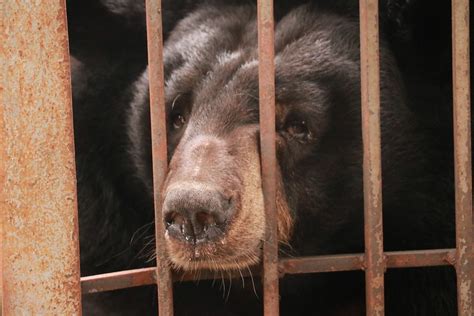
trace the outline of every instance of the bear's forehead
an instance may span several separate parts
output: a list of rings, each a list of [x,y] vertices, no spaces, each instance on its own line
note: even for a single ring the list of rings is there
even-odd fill
[[[193,96],[193,107],[198,107],[209,116],[220,105],[231,102],[235,111],[238,107],[243,115],[253,114],[258,108],[258,56],[257,34],[255,8],[243,7],[244,12],[220,12],[227,16],[224,21],[217,16],[213,19],[197,18],[198,14],[188,18],[197,20],[201,23],[193,26],[191,21],[180,28],[171,36],[165,52],[165,59],[170,65],[166,77],[167,100],[174,100],[179,94],[188,93]],[[340,18],[315,12],[305,5],[290,12],[277,23],[275,34],[275,56],[277,91],[277,96],[285,97],[285,92],[294,97],[295,91],[312,91],[315,95],[314,82],[339,70],[354,74],[358,74],[358,37],[357,26]],[[342,40],[335,38],[333,31],[338,28],[346,33]],[[351,37],[348,33],[352,31],[355,35]],[[204,16],[210,13],[202,12]]]

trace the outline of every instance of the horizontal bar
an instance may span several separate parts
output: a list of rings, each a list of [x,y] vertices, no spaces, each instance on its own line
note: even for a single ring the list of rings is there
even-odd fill
[[[2,72],[5,76],[4,86],[0,88],[2,97],[0,108],[0,205],[0,223],[2,227],[2,247],[3,297],[2,312],[6,315],[81,315],[81,303],[76,178],[73,131],[70,64],[65,1],[32,1],[13,0],[2,3],[2,26],[5,25],[2,46]]]
[[[157,284],[156,271],[156,267],[150,267],[148,268],[136,269],[102,274],[83,277],[81,279],[83,294],[90,294],[121,289],[142,286]],[[197,280],[211,280],[221,276],[220,272],[206,270],[202,270],[198,272],[185,272],[173,274],[173,281],[176,282],[192,281]],[[226,274],[232,278],[240,278],[250,276],[250,272],[253,275],[259,275],[260,273],[259,267],[255,266],[248,270],[239,272],[235,271],[226,272]]]
[[[280,272],[283,274],[302,274],[307,273],[330,272],[335,272],[357,270],[362,270],[364,266],[364,254],[345,254],[341,255],[320,256],[299,258],[280,259]]]
[[[436,250],[426,250],[408,251],[386,252],[386,262],[387,268],[408,268],[423,267],[438,266],[455,265],[455,249],[438,249]]]
[[[287,274],[299,274],[333,272],[360,270],[365,270],[364,254],[344,254],[340,255],[334,255],[280,259],[278,267],[280,278]],[[81,278],[83,294],[89,294],[93,293],[146,285],[150,285],[155,283],[155,267],[145,268],[91,276]],[[408,251],[386,252],[385,255],[388,268],[406,268],[432,266],[439,266],[454,265],[456,249],[438,249],[436,250],[424,250]],[[175,282],[197,280],[214,279],[216,275],[221,276],[212,271],[201,271],[197,276],[195,272],[191,273],[186,273],[174,274],[173,279]],[[236,278],[247,277],[251,275],[248,271],[242,271],[242,274],[232,270],[230,276]],[[254,266],[250,271],[254,275],[258,275],[260,270],[258,266]]]
[[[343,254],[341,255],[317,256],[312,257],[292,258],[284,259],[280,260],[280,269],[281,273],[286,274],[320,273],[325,272],[336,272],[356,270],[365,270],[364,254]],[[387,268],[407,268],[451,265],[455,265],[455,249],[440,249],[438,250],[425,250],[407,251],[385,252],[384,255],[386,262]]]
[[[81,278],[82,294],[89,294],[101,292],[121,289],[142,286],[156,284],[156,267],[149,267],[151,268],[146,268],[122,271],[83,277]]]

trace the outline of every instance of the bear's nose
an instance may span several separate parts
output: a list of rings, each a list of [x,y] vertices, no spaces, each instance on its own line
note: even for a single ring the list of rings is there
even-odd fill
[[[216,189],[207,186],[203,184],[195,184],[187,186],[186,184],[181,185],[175,184],[172,189],[167,192],[163,205],[163,212],[165,224],[169,236],[188,243],[197,243],[216,240],[224,234],[226,226],[233,213],[234,207],[233,198],[226,196]]]

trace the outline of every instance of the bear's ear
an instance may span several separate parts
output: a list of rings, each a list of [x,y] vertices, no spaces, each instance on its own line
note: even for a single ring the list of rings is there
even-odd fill
[[[146,56],[146,30],[144,21],[145,15],[143,14],[135,20],[143,22],[134,22],[132,24],[126,16],[116,15],[103,5],[103,1],[93,0],[67,0],[67,15],[70,49],[70,53],[81,62],[89,64],[102,60],[110,60],[118,56],[117,52],[121,52],[143,50],[142,56]],[[107,2],[115,2],[113,1],[104,1]]]
[[[98,57],[103,60],[114,58],[120,50],[125,53],[140,51],[146,55],[146,25],[145,0],[67,0],[68,29],[69,33],[71,54],[82,62],[96,61]],[[162,0],[163,16],[163,30],[165,39],[176,23],[199,1],[184,0]]]

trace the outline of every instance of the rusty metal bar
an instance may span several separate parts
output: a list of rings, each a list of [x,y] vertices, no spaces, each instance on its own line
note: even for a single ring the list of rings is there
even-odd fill
[[[82,294],[90,294],[94,293],[114,290],[134,287],[148,285],[156,284],[156,275],[157,267],[151,267],[150,268],[146,268],[123,271],[83,277],[81,278]]]
[[[454,264],[455,258],[455,249],[438,249],[434,250],[426,250],[408,251],[404,251],[386,252],[386,268],[411,268],[418,267],[441,266],[451,265]]]
[[[259,94],[260,130],[262,185],[264,198],[266,226],[265,241],[263,248],[263,274],[262,281],[264,292],[264,315],[279,315],[279,286],[278,263],[278,247],[276,201],[276,149],[275,138],[276,134],[275,129],[275,76],[274,53],[274,25],[273,0],[257,0],[258,22],[258,47],[259,69]]]
[[[452,7],[453,79],[454,130],[455,178],[456,192],[455,190],[456,219],[456,263],[458,299],[458,313],[462,316],[470,316],[474,314],[473,302],[474,274],[473,240],[472,205],[471,135],[470,94],[469,25],[469,0],[452,0]]]
[[[359,270],[365,270],[364,258],[364,254],[343,254],[341,255],[315,256],[311,257],[289,258],[280,259],[278,269],[280,278],[287,274],[295,274],[318,273]],[[98,292],[114,290],[145,285],[150,285],[155,283],[156,267],[147,268],[110,273],[85,277],[81,278],[83,294],[89,294]],[[387,264],[387,268],[404,268],[438,266],[443,266],[455,264],[456,249],[440,249],[438,250],[426,250],[406,251],[386,252]],[[196,280],[196,274],[187,272],[174,274],[172,279],[176,282]],[[199,280],[214,279],[217,274],[213,271],[202,271],[199,275]],[[242,274],[233,271],[231,277],[238,278],[250,276],[249,271],[242,271]],[[252,275],[257,275],[259,267],[255,266],[251,270]]]
[[[363,166],[364,190],[365,254],[366,272],[366,304],[367,316],[384,315],[384,274],[385,266],[383,250],[382,199],[382,191],[380,123],[380,95],[379,50],[379,33],[378,0],[360,0],[360,26],[361,72],[362,127],[364,156]]]
[[[150,268],[146,268],[130,270],[104,274],[85,277],[81,278],[82,284],[82,294],[90,294],[127,288],[156,284],[156,267],[152,267]],[[202,280],[212,280],[222,275],[215,272],[217,271],[201,270],[197,276],[195,272],[182,272],[173,274],[173,282],[180,282]],[[252,275],[258,275],[259,273],[258,267],[252,267],[251,269],[239,272],[237,271],[228,271],[228,277],[239,279],[245,277]]]
[[[3,254],[2,256],[3,250],[2,242],[3,240],[3,222],[2,213],[0,213],[0,219],[1,217],[0,224],[0,315],[4,314],[3,313],[3,267],[2,269],[3,263]],[[2,171],[0,171],[0,185],[3,186],[4,180],[4,178],[2,174]],[[0,117],[3,117],[2,109],[0,109]],[[1,139],[0,142],[0,146],[2,146],[3,145]],[[3,156],[1,153],[0,156],[0,160],[1,160]],[[1,162],[0,164],[0,169],[3,167]],[[3,200],[3,198],[0,194],[0,200]],[[1,127],[0,129],[0,133],[2,131]],[[4,148],[5,147],[0,147],[0,148]]]
[[[167,171],[167,151],[166,128],[166,114],[165,109],[164,86],[163,47],[162,17],[161,0],[146,0],[147,46],[148,44],[148,71],[150,98],[151,130],[153,166],[154,203],[155,213],[155,225],[157,272],[158,304],[159,315],[164,316],[169,315],[173,315],[173,296],[172,273],[166,258],[165,228],[162,218],[162,197],[161,193],[163,184]]]
[[[0,188],[3,188],[6,182],[5,165],[7,158],[6,152],[5,151],[6,147],[5,138],[3,137],[5,130],[3,118],[3,101],[0,101]],[[3,314],[3,236],[4,236],[3,232],[4,220],[5,222],[3,206],[1,201],[5,201],[6,197],[3,194],[4,190],[0,189],[0,316]],[[5,36],[3,31],[1,36],[0,34],[0,51],[4,51],[3,44],[5,41]],[[0,28],[5,30],[3,19],[0,22]],[[3,94],[1,86],[0,89],[0,99],[3,99]]]
[[[72,117],[70,72],[65,0],[33,2],[14,0],[3,3],[6,35],[4,46],[3,73],[5,80],[0,121],[0,137],[3,141],[0,170],[5,172],[1,203],[3,227],[3,271],[4,275],[3,302],[4,315],[81,315],[81,303],[76,184]]]
[[[3,195],[4,190],[0,189],[0,316],[3,314],[3,250],[3,228],[5,219],[4,214],[3,206],[1,201],[5,201],[6,196]],[[6,147],[5,140],[3,136],[5,131],[3,117],[3,110],[2,101],[0,101],[0,188],[3,188],[5,184],[6,178],[5,169],[6,155],[5,151]],[[0,51],[4,51],[3,49],[3,43],[5,42],[4,35],[0,35],[0,40],[2,44],[0,44]],[[0,21],[0,28],[4,29],[4,25],[3,21]],[[1,94],[0,99],[3,98],[3,94]],[[2,92],[2,88],[0,86],[0,92]]]
[[[364,266],[364,254],[344,254],[342,255],[337,255],[319,256],[299,258],[289,258],[280,260],[279,269],[281,274],[303,274],[308,273],[331,272],[343,271],[362,270]]]

